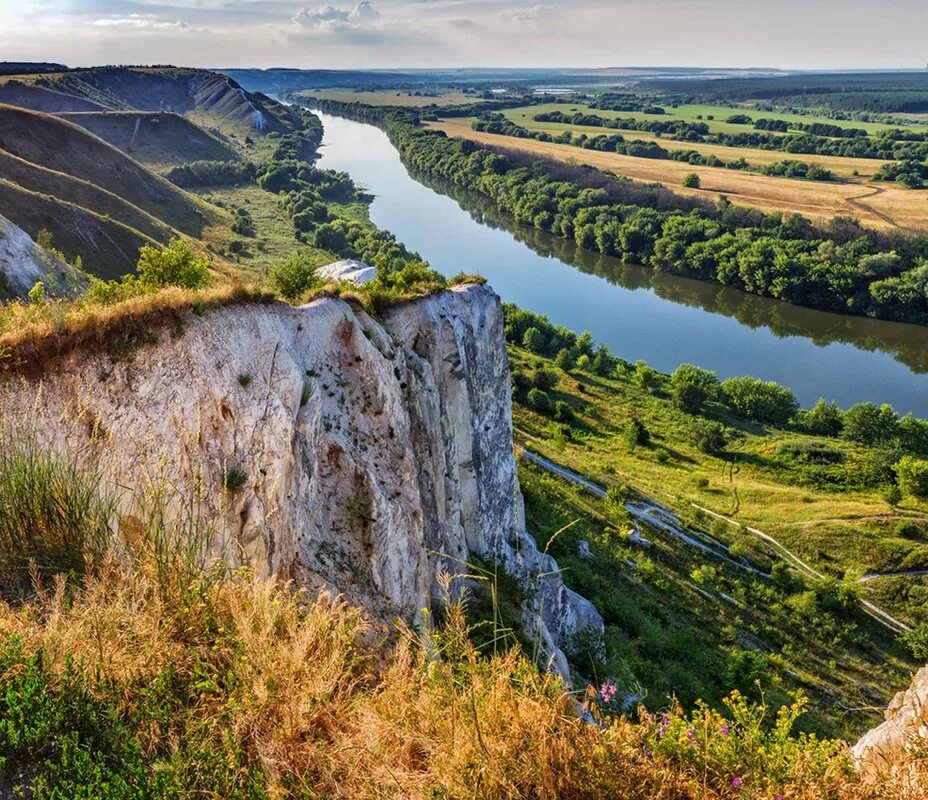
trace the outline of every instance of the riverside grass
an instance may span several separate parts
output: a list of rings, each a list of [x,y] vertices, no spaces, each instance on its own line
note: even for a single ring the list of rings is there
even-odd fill
[[[311,596],[297,587],[207,561],[202,550],[167,545],[165,502],[159,498],[156,513],[141,517],[148,502],[136,502],[134,515],[113,512],[107,549],[87,548],[83,568],[66,575],[35,568],[31,593],[0,605],[0,781],[35,798],[93,797],[107,800],[157,797],[290,798],[373,800],[564,799],[619,797],[629,800],[819,800],[915,800],[926,788],[924,763],[913,759],[910,774],[875,785],[863,785],[854,773],[843,743],[790,732],[805,703],[801,695],[776,713],[733,694],[718,711],[699,704],[690,714],[673,704],[663,714],[625,717],[613,707],[613,686],[570,692],[557,676],[541,672],[516,648],[503,648],[498,637],[479,650],[465,620],[468,600],[446,604],[427,629],[416,633],[401,620],[375,620],[335,596]],[[22,485],[51,486],[48,492],[3,494],[24,526],[35,511],[77,541],[89,517],[74,512],[75,482],[109,496],[107,486],[82,477],[77,462],[62,454],[45,464],[15,432],[5,443],[5,476],[14,475]],[[213,535],[211,520],[181,515],[183,533],[193,543]]]

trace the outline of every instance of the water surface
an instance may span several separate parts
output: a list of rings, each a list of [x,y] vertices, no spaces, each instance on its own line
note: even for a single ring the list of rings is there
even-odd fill
[[[845,406],[865,400],[891,403],[899,412],[928,417],[928,328],[816,311],[746,294],[725,287],[637,267],[580,248],[500,215],[488,200],[426,178],[411,176],[384,133],[376,127],[317,112],[326,126],[320,167],[344,170],[376,197],[369,212],[375,225],[393,232],[408,248],[421,254],[434,268],[449,276],[462,271],[484,275],[500,296],[578,332],[588,330],[618,356],[631,361],[642,359],[658,370],[671,371],[681,363],[692,363],[714,371],[722,378],[750,374],[791,387],[805,407],[821,396]]]

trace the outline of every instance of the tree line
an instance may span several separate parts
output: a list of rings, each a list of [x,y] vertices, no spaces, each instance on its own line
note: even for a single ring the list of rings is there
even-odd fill
[[[837,217],[827,226],[817,226],[801,215],[786,216],[740,208],[723,198],[714,204],[690,202],[665,190],[610,178],[601,173],[541,162],[522,164],[518,156],[488,149],[410,124],[407,118],[385,115],[381,118],[406,164],[488,197],[503,211],[550,234],[573,239],[579,246],[657,269],[717,282],[751,293],[818,308],[924,324],[928,323],[928,238],[883,233],[861,227],[855,219]]]

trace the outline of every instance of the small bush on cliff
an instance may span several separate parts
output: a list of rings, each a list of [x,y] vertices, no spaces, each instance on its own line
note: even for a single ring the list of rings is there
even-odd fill
[[[287,259],[274,263],[268,274],[275,291],[288,301],[298,300],[307,290],[320,283],[315,274],[316,266],[310,260],[305,253],[292,253]]]

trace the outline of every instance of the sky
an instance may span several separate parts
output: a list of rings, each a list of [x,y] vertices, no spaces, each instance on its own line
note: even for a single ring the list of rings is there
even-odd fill
[[[108,63],[167,63],[205,67],[387,68],[469,66],[532,67],[701,66],[803,69],[925,68],[928,58],[928,0],[540,0],[360,0],[317,2],[303,0],[0,0],[0,60],[43,60],[81,66]]]

